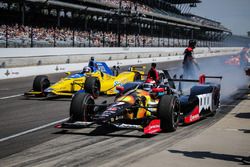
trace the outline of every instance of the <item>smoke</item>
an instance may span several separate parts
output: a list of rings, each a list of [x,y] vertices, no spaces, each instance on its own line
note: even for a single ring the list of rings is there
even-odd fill
[[[207,82],[220,83],[221,85],[221,98],[224,99],[229,98],[240,89],[242,88],[246,88],[247,85],[248,87],[249,82],[249,78],[245,73],[244,69],[240,68],[240,66],[235,65],[231,65],[225,64],[225,61],[231,58],[232,55],[224,55],[226,56],[222,56],[206,58],[197,59],[198,64],[200,69],[199,69],[195,67],[195,72],[197,75],[196,77],[191,79],[198,79],[199,75],[203,74],[213,76],[223,76],[222,80],[216,79],[206,79]],[[179,62],[175,62],[163,63],[159,65],[160,69],[173,69],[169,71],[172,77],[176,73],[178,77],[179,76],[184,73],[183,72],[182,63],[180,60]],[[182,83],[182,89],[184,90],[184,94],[189,94],[190,92],[190,88],[195,84],[193,83]],[[177,85],[175,86],[178,86],[178,82]]]
[[[243,69],[238,66],[234,65],[229,65],[225,64],[225,61],[229,59],[233,55],[224,55],[226,56],[211,57],[207,58],[203,58],[197,59],[200,69],[196,68],[197,77],[193,79],[198,79],[199,75],[202,74],[213,76],[221,76],[224,78],[220,81],[219,79],[208,79],[205,81],[210,82],[220,83],[221,85],[221,98],[223,99],[228,98],[232,95],[239,89],[243,87],[246,87],[249,83],[249,77],[245,75],[245,73]],[[176,61],[172,62],[169,62],[157,63],[157,69],[168,69],[170,73],[171,77],[172,76],[176,74],[178,77],[183,74],[182,61]],[[190,92],[190,88],[195,84],[193,83],[182,83],[182,89],[184,90],[184,94],[189,94]],[[150,64],[147,64],[147,70],[145,70],[146,74],[150,67]],[[122,69],[126,69],[129,67],[122,67]],[[177,88],[178,87],[178,83],[176,83]]]
[[[198,60],[198,61],[200,65],[200,69],[199,73],[203,73],[207,75],[218,75],[223,77],[222,81],[221,82],[221,97],[224,98],[230,98],[231,95],[235,93],[238,89],[245,87],[248,85],[249,79],[249,77],[245,75],[244,69],[240,68],[240,66],[235,65],[231,65],[225,64],[225,61],[229,59],[231,57],[229,56],[221,56],[223,57],[218,57],[207,59],[201,60],[203,59]],[[217,80],[213,80],[214,83]]]

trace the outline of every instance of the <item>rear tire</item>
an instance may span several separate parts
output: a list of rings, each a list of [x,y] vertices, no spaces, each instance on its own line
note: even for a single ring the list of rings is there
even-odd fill
[[[84,85],[84,89],[87,93],[91,94],[94,98],[97,98],[100,94],[100,82],[98,78],[94,77],[87,77]]]
[[[47,88],[50,86],[50,82],[47,76],[45,75],[39,75],[37,76],[36,76],[33,82],[33,90],[36,91],[42,92]]]
[[[94,99],[90,94],[84,93],[76,93],[73,97],[71,102],[70,109],[70,120],[71,122],[82,121],[92,121],[92,117],[94,113],[94,103],[95,105]]]
[[[176,130],[179,122],[180,107],[179,102],[177,98],[178,97],[167,95],[163,95],[165,96],[162,96],[158,105],[158,112],[160,120],[160,126],[163,131],[166,131],[171,132]]]
[[[218,108],[219,108],[220,102],[220,92],[218,91],[219,92],[214,92],[212,98],[212,103],[211,116],[215,116]]]

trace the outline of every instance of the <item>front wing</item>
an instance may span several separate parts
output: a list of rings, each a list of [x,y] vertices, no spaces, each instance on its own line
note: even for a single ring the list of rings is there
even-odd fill
[[[131,129],[136,130],[143,131],[144,134],[154,134],[158,133],[162,131],[160,127],[160,120],[158,119],[154,119],[150,121],[148,125],[144,127],[141,125],[130,124],[122,123],[117,124],[115,123],[110,123],[109,125],[113,126],[120,129]],[[75,129],[86,128],[90,127],[90,126],[95,124],[95,122],[82,122],[78,121],[71,123],[67,122],[60,124],[56,125],[55,128],[66,129]]]

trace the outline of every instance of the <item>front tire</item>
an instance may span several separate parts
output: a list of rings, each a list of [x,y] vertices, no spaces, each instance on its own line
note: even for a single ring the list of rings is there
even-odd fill
[[[47,76],[45,75],[39,75],[37,76],[36,76],[33,82],[33,90],[36,91],[42,92],[47,88],[50,86],[50,82]]]
[[[87,77],[84,85],[84,89],[87,93],[91,94],[94,98],[97,98],[100,94],[100,82],[98,78],[94,77]]]
[[[95,105],[94,99],[90,94],[84,93],[76,93],[73,97],[71,102],[70,109],[70,121],[72,122],[81,121],[85,121],[87,122],[92,121],[92,117],[94,113],[94,103]]]
[[[160,126],[163,131],[166,131],[171,132],[176,130],[178,126],[179,120],[180,109],[180,105],[178,100],[177,97],[169,95],[165,95],[163,96],[162,96],[158,105],[158,112],[160,120]]]

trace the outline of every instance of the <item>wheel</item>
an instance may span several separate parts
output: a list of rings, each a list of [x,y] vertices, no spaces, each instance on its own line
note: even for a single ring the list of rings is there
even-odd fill
[[[100,83],[98,79],[99,78],[93,77],[87,77],[85,81],[84,88],[84,90],[88,93],[89,93],[95,98],[97,98],[99,96],[100,92]]]
[[[43,92],[44,90],[50,86],[50,82],[47,76],[43,75],[38,75],[40,76],[36,76],[33,82],[33,89],[34,91],[38,91]]]
[[[94,99],[90,94],[84,93],[76,93],[73,97],[71,102],[70,109],[70,119],[72,122],[81,121],[92,121],[92,117],[94,113],[94,103],[95,105]]]
[[[139,72],[135,72],[134,79],[134,81],[140,81],[141,79],[141,74]]]
[[[179,121],[180,106],[177,97],[168,95],[163,95],[165,96],[162,96],[158,104],[158,115],[160,119],[160,126],[163,131],[169,131],[167,132],[175,131],[177,128]]]
[[[216,112],[219,107],[220,103],[220,94],[219,90],[216,90],[213,94],[212,99],[212,103],[211,116],[215,116]]]

